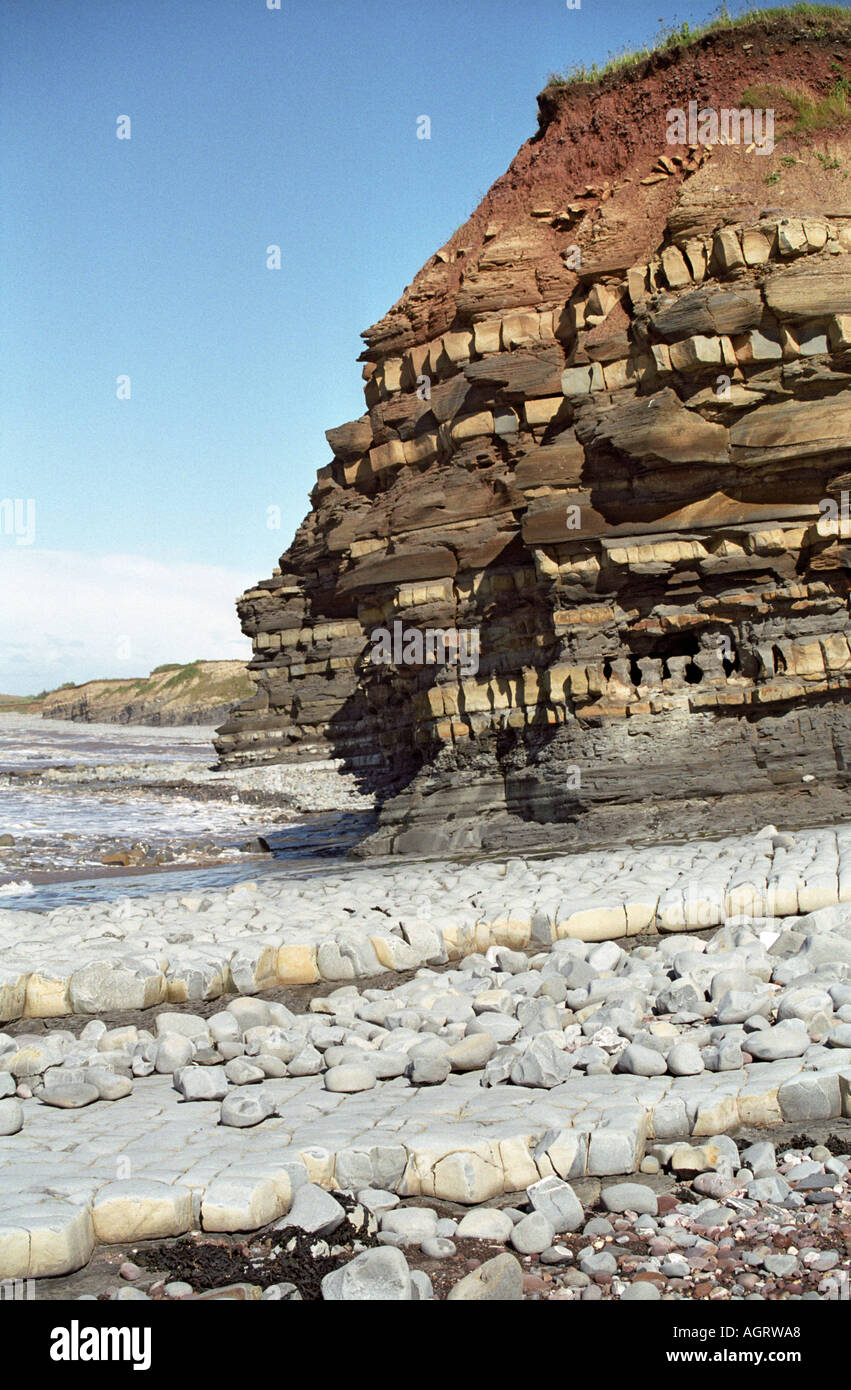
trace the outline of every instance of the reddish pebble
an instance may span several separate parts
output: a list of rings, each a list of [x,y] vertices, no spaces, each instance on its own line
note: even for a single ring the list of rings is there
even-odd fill
[[[669,1253],[676,1248],[674,1242],[665,1238],[660,1238],[652,1241],[649,1246],[649,1251],[652,1256],[662,1256]]]

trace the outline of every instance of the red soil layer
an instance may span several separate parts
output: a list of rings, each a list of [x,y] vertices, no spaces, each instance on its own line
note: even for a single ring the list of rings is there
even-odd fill
[[[625,208],[639,223],[648,220],[661,229],[684,174],[647,189],[636,185],[661,155],[674,152],[666,140],[666,112],[673,107],[687,110],[690,101],[718,109],[740,106],[743,91],[753,86],[794,84],[821,97],[836,83],[838,71],[851,71],[851,22],[780,19],[708,34],[694,43],[657,52],[630,69],[617,70],[593,82],[547,87],[539,96],[539,130],[521,148],[504,175],[498,178],[473,214],[453,235],[441,251],[449,259],[431,258],[386,316],[363,334],[368,346],[362,358],[374,360],[468,323],[472,315],[456,302],[487,244],[485,234],[489,225],[538,240],[550,273],[542,275],[537,254],[535,268],[541,303],[568,296],[577,280],[566,273],[560,255],[566,239],[582,245],[587,222],[566,238],[531,217],[531,209],[539,203],[557,209],[581,200],[592,215],[606,198],[631,182],[631,197]],[[502,308],[535,302],[519,290]]]

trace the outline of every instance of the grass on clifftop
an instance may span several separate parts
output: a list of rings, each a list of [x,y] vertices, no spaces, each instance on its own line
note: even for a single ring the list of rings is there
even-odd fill
[[[162,686],[163,690],[171,688],[200,676],[201,672],[200,661],[196,661],[184,667],[177,668],[175,672]]]
[[[791,124],[784,133],[796,135],[845,123],[851,119],[851,80],[841,75],[830,90],[820,98],[810,91],[783,84],[772,84],[748,88],[741,96],[742,105],[759,108],[785,104],[793,114]]]
[[[233,673],[220,669],[233,664],[223,661],[204,662],[200,659],[186,665],[167,663],[154,669],[150,676],[124,680],[109,677],[78,684],[72,681],[64,682],[61,686],[29,696],[8,696],[0,694],[0,713],[39,711],[44,700],[63,691],[84,689],[88,686],[104,686],[95,699],[113,701],[118,697],[145,697],[155,701],[165,696],[169,700],[176,697],[198,703],[209,702],[227,703],[250,697],[255,693],[255,687],[245,670]]]
[[[547,87],[562,87],[595,81],[610,73],[635,66],[654,54],[671,48],[693,44],[709,33],[721,32],[762,22],[769,25],[785,18],[801,22],[801,35],[812,39],[828,36],[839,20],[842,25],[851,25],[851,14],[847,6],[802,3],[772,8],[750,7],[735,16],[730,15],[725,4],[721,5],[716,17],[704,24],[693,28],[686,22],[680,25],[663,26],[650,47],[611,55],[606,63],[599,67],[595,62],[590,68],[576,63],[564,73],[552,73],[547,81]]]

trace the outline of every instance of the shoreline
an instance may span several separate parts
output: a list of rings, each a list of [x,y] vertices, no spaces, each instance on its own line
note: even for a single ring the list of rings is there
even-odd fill
[[[3,740],[0,785],[4,792],[0,840],[0,902],[12,905],[18,898],[24,907],[33,890],[50,884],[98,882],[110,877],[145,877],[158,871],[199,877],[208,868],[217,881],[223,865],[242,866],[270,834],[297,858],[306,852],[328,853],[336,822],[346,826],[346,817],[368,815],[373,801],[354,792],[352,782],[329,763],[298,770],[274,767],[230,773],[209,768],[214,752],[205,739],[213,730],[184,733],[175,740],[170,730],[132,731],[131,737],[102,727],[44,732],[32,718],[13,718],[0,725]],[[297,843],[302,827],[307,850],[301,851]],[[341,840],[347,847],[352,837],[344,827]],[[181,757],[183,749],[202,756]]]
[[[41,1297],[177,1299],[232,1296],[315,1299],[349,1264],[367,1273],[390,1259],[404,1287],[455,1299],[497,1265],[517,1297],[566,1300],[828,1298],[851,1269],[851,911],[851,825],[609,844],[591,848],[342,858],[375,816],[370,810],[288,812],[301,817],[266,838],[271,854],[218,863],[47,871],[34,899],[0,900],[0,1182],[13,1225],[0,1224],[0,1279],[33,1279]],[[282,783],[242,786],[154,777],[152,765],[119,784],[114,764],[45,780],[30,770],[12,779],[53,805],[66,794],[192,801],[275,810]]]

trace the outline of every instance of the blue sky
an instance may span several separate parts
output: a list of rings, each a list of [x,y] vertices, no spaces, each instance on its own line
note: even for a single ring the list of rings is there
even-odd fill
[[[35,501],[33,544],[0,528],[0,690],[22,693],[68,680],[141,673],[160,662],[246,653],[233,613],[235,594],[270,571],[305,513],[316,471],[331,458],[323,431],[363,412],[359,332],[384,314],[423,263],[467,217],[536,126],[536,96],[551,71],[650,41],[662,20],[701,22],[716,6],[583,0],[578,10],[554,0],[286,0],[277,11],[261,0],[8,0],[0,11],[2,182],[0,311],[4,325],[0,497]],[[280,245],[282,269],[266,269],[266,247]],[[431,119],[431,140],[417,139],[417,117]],[[281,507],[281,530],[267,528],[268,507]],[[130,116],[130,140],[116,138],[118,117]],[[130,376],[130,400],[117,399],[117,378]]]

